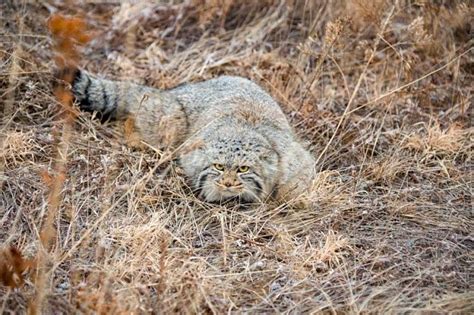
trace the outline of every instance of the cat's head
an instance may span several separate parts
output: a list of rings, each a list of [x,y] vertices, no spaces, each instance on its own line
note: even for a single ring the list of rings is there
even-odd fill
[[[181,158],[181,164],[185,171],[191,179],[195,191],[199,197],[209,202],[221,202],[233,199],[245,203],[250,203],[262,201],[271,193],[278,171],[278,165],[279,157],[268,141],[260,135],[250,132],[238,130],[231,132],[222,132],[214,137],[206,140],[200,148]]]

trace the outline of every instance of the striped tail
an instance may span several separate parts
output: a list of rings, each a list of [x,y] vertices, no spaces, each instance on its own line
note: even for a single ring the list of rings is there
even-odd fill
[[[76,101],[79,105],[80,109],[89,112],[97,112],[102,121],[119,118],[118,108],[119,104],[121,91],[123,88],[120,83],[108,80],[96,78],[84,71],[79,69],[75,69],[73,79],[71,83],[72,91]]]

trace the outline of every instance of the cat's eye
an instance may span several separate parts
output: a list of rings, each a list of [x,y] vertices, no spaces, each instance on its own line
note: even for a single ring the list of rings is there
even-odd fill
[[[213,164],[213,166],[215,169],[219,171],[223,171],[224,169],[224,165],[218,163],[214,163],[216,164]]]
[[[249,167],[247,166],[240,166],[238,169],[238,173],[245,173],[249,171]]]

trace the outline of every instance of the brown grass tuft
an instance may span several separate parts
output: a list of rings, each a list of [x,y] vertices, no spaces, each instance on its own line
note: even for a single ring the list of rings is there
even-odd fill
[[[405,145],[407,147],[424,153],[425,154],[455,154],[465,146],[468,140],[467,135],[468,135],[467,130],[456,124],[450,126],[449,128],[442,130],[438,123],[434,125],[426,128],[424,133],[415,133],[409,136]]]

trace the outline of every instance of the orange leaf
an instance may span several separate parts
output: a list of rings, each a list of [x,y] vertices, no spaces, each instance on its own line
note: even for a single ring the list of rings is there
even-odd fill
[[[0,283],[4,285],[12,288],[16,288],[22,286],[24,282],[23,273],[29,268],[33,267],[33,261],[24,259],[20,251],[16,248],[12,246],[12,247],[7,248],[0,251]]]

